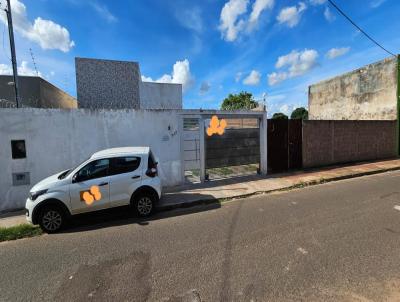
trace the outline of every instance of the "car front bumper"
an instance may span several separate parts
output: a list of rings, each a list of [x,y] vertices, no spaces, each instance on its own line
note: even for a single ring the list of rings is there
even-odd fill
[[[25,208],[26,214],[25,212],[26,218],[26,220],[30,223],[32,223],[32,215],[35,203],[31,200],[28,198],[26,201]]]

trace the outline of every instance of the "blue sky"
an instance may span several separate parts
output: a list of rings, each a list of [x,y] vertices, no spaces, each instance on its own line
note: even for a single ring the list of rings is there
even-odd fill
[[[230,93],[250,91],[258,101],[266,93],[269,112],[283,111],[288,114],[296,106],[307,106],[307,89],[308,85],[389,56],[369,41],[323,0],[204,0],[200,1],[182,0],[117,0],[111,1],[87,0],[12,0],[18,63],[21,74],[35,74],[29,48],[33,53],[39,74],[76,97],[74,57],[85,57],[138,61],[145,80],[184,83],[184,108],[218,108],[225,97]],[[393,53],[400,52],[400,39],[398,32],[400,25],[400,3],[396,0],[336,0],[337,4],[363,28]],[[3,11],[1,17],[2,49],[0,59],[0,73],[10,73],[8,36]]]

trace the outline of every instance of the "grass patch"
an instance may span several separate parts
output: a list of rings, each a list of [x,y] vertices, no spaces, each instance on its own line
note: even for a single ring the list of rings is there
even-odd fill
[[[16,226],[10,227],[0,227],[0,242],[4,241],[20,239],[21,238],[32,237],[37,236],[42,234],[42,230],[37,226],[35,226],[28,224],[21,224]]]

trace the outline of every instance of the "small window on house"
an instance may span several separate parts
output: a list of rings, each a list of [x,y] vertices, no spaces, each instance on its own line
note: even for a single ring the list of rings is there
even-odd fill
[[[26,158],[26,153],[25,140],[12,140],[11,143],[12,153],[12,157],[13,159],[17,159]]]
[[[183,126],[184,130],[198,130],[199,128],[199,119],[197,118],[184,118],[183,121]]]

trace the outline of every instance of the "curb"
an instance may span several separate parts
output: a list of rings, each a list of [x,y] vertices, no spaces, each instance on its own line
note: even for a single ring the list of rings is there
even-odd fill
[[[206,205],[218,203],[220,204],[228,201],[245,198],[257,195],[266,194],[270,194],[276,192],[282,192],[302,188],[318,185],[326,183],[349,179],[372,175],[385,173],[387,172],[396,171],[400,170],[400,166],[396,167],[378,170],[362,172],[355,173],[336,177],[328,178],[323,178],[320,180],[316,180],[308,182],[302,182],[290,186],[277,189],[257,191],[232,197],[218,198],[205,198],[188,202],[157,207],[157,211],[166,211],[183,208],[188,208],[200,205]]]

